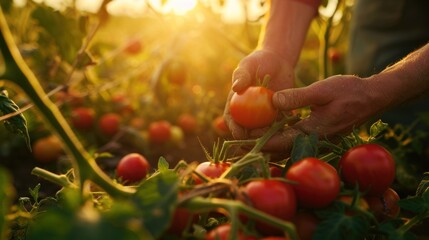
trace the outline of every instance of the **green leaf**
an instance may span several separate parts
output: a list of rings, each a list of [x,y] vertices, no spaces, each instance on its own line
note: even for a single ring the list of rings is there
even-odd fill
[[[109,209],[102,211],[95,207],[92,202],[85,202],[78,190],[72,189],[66,189],[61,195],[61,200],[50,208],[36,214],[31,222],[25,239],[30,240],[38,240],[42,239],[49,240],[56,240],[60,239],[65,240],[85,239],[98,240],[112,239],[131,240],[135,240],[144,239],[153,240],[149,233],[143,226],[139,209],[133,204],[125,200],[118,200],[113,202],[113,206]]]
[[[377,137],[388,128],[388,124],[383,122],[380,120],[377,121],[371,125],[370,130],[370,138],[375,138]]]
[[[15,134],[19,134],[20,136],[24,137],[26,144],[27,148],[31,151],[30,137],[28,132],[27,123],[26,119],[22,113],[19,114],[14,116],[6,119],[4,122],[5,128],[10,132]],[[7,95],[7,91],[2,91],[0,94],[0,113],[2,113],[2,115],[6,115],[12,113],[18,112],[20,109]]]
[[[38,41],[42,45],[53,41],[58,49],[60,54],[63,59],[72,64],[82,44],[83,39],[85,35],[81,30],[81,28],[79,25],[79,20],[72,17],[66,16],[60,12],[52,10],[52,9],[42,5],[38,5],[33,12],[32,16],[38,23],[40,27],[44,29],[48,36],[44,36]]]
[[[299,135],[295,138],[293,147],[291,153],[291,159],[292,163],[296,162],[303,159],[304,158],[309,157],[313,157],[317,156],[318,148],[318,139],[317,135],[313,134],[307,135],[300,134],[302,135]]]
[[[29,192],[31,196],[33,199],[33,201],[37,203],[39,198],[39,192],[41,185],[39,182],[33,189],[29,188]]]
[[[163,157],[161,156],[158,161],[158,170],[162,172],[168,170],[169,168],[169,164],[167,160]]]
[[[154,238],[159,238],[168,227],[172,217],[177,202],[178,192],[178,176],[174,171],[170,170],[159,172],[153,175],[141,184],[138,188],[134,198],[136,205],[142,212],[143,223],[145,227]]]
[[[369,229],[369,225],[367,221],[359,216],[349,216],[341,212],[333,212],[318,225],[312,239],[331,240],[341,240],[345,239],[352,240],[360,240],[364,238],[367,233]]]
[[[421,196],[429,187],[429,172],[425,172],[423,178],[419,184],[417,188],[416,193],[417,196]]]
[[[425,200],[422,196],[414,196],[410,197],[398,200],[397,204],[402,208],[400,209],[402,209],[414,212],[415,213],[421,213],[429,211],[429,201]],[[429,191],[424,191],[427,192]]]
[[[396,226],[401,223],[402,220],[395,219],[397,220],[395,220],[384,222],[378,226],[378,230],[379,230],[385,234],[389,240],[415,240],[416,238],[414,234],[409,231],[404,232],[402,231],[398,231],[398,230]]]

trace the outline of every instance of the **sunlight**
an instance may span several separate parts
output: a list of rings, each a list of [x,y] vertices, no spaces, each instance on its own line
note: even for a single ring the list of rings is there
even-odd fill
[[[167,12],[171,12],[177,15],[184,15],[196,7],[197,4],[197,0],[169,0],[164,7],[164,10]]]

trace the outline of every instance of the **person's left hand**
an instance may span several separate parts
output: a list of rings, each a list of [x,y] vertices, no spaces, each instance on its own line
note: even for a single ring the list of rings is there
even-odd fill
[[[230,115],[229,110],[229,103],[234,92],[239,92],[244,91],[248,86],[257,85],[257,81],[263,81],[264,77],[268,75],[269,79],[267,87],[273,91],[277,91],[292,87],[294,83],[294,68],[287,61],[277,54],[271,51],[262,49],[253,52],[241,60],[238,66],[233,73],[232,78],[233,81],[231,90],[228,97],[224,111],[224,118],[232,134],[235,139],[248,139],[248,130],[244,128],[235,122]]]

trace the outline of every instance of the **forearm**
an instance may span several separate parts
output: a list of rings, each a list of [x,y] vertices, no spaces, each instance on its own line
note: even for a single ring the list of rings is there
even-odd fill
[[[429,94],[429,44],[426,45],[414,52],[395,64],[387,68],[380,73],[369,78],[369,80],[374,80],[373,85],[375,89],[374,93],[377,94],[375,91],[382,93],[379,98],[380,100],[386,108],[390,108],[419,97]]]
[[[319,0],[271,0],[270,11],[267,17],[267,21],[261,33],[260,40],[258,48],[272,51],[278,54],[293,66],[295,66],[297,62],[304,42],[311,22],[317,13],[318,4]]]

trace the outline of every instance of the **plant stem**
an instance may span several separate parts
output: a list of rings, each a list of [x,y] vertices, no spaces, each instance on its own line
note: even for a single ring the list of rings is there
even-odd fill
[[[398,227],[398,232],[402,235],[404,234],[417,224],[421,223],[423,219],[429,218],[429,211],[425,211],[423,212],[418,214],[413,217],[405,223],[399,228]]]
[[[31,174],[35,175],[58,185],[67,188],[77,188],[77,186],[69,180],[67,176],[63,174],[61,175],[55,174],[47,170],[37,167],[36,167],[32,170]]]
[[[221,208],[225,210],[229,213],[231,220],[231,229],[235,228],[237,234],[239,218],[238,217],[240,213],[245,215],[253,219],[267,223],[273,226],[281,229],[288,233],[288,236],[292,239],[298,239],[296,232],[295,227],[292,223],[283,220],[272,216],[261,211],[246,205],[243,203],[238,201],[225,199],[215,198],[210,198],[210,199],[199,197],[194,197],[196,198],[189,199],[189,201],[184,202],[184,207],[188,208],[192,212],[207,212],[215,210]],[[238,239],[236,238],[229,238],[232,239]]]
[[[0,9],[0,48],[5,64],[5,71],[3,77],[20,87],[39,110],[42,114],[44,118],[54,129],[65,145],[69,153],[73,156],[72,161],[77,180],[77,186],[81,187],[84,180],[91,180],[113,197],[118,197],[130,195],[134,192],[129,189],[114,183],[97,165],[94,160],[84,148],[59,110],[56,106],[46,95],[39,81],[23,59],[14,41],[1,8]]]

